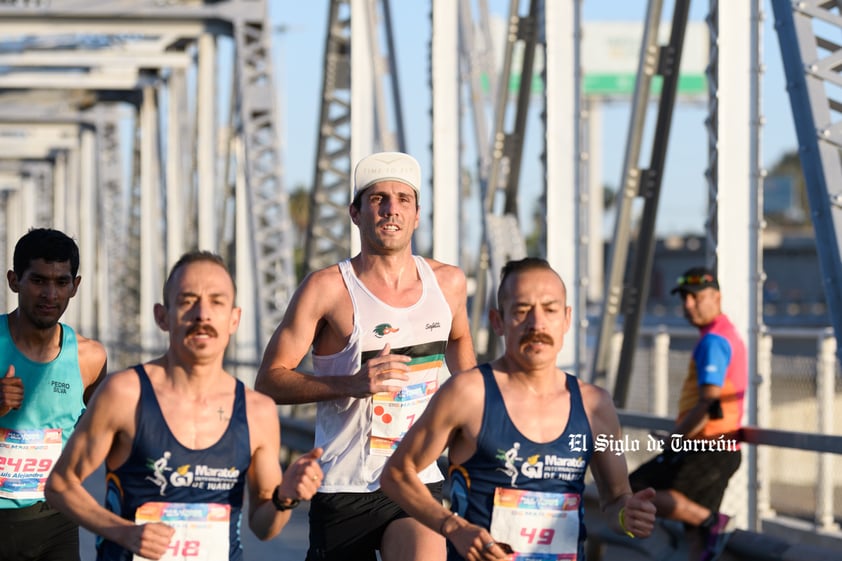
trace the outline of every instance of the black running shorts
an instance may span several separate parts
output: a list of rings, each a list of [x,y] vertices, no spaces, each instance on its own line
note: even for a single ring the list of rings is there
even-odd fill
[[[674,452],[667,450],[641,466],[630,475],[631,489],[636,492],[647,487],[652,487],[657,490],[670,489],[679,491],[693,501],[700,504],[714,512],[718,511],[729,480],[739,467],[742,456],[741,451]]]
[[[29,508],[0,511],[0,528],[2,528],[2,539],[0,539],[0,561],[79,561],[79,533],[78,526],[63,514],[48,507],[42,508],[43,502]],[[36,511],[40,511],[37,515],[29,516]]]
[[[375,561],[375,551],[380,549],[381,540],[387,527],[392,521],[410,516],[378,489],[372,492],[356,493],[317,493],[311,501],[309,512],[309,533],[310,547],[306,557],[307,561]],[[442,482],[426,485],[437,500],[441,500],[442,492]]]

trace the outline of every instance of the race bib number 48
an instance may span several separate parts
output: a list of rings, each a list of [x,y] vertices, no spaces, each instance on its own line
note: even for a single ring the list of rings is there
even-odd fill
[[[229,531],[230,505],[207,503],[182,503],[150,502],[138,507],[135,517],[136,523],[141,524],[153,522],[161,522],[173,527],[175,531],[168,548],[161,561],[227,561],[229,557]],[[133,561],[146,561],[148,559],[134,554]]]

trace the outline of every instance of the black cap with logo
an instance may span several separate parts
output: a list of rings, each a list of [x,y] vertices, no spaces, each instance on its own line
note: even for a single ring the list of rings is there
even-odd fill
[[[719,291],[719,285],[715,274],[709,268],[703,267],[693,267],[684,272],[677,280],[677,285],[671,290],[671,294],[680,293],[695,293],[706,288],[713,288]]]

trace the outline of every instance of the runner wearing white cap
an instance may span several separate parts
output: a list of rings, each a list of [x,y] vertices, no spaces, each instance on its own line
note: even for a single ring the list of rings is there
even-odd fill
[[[255,386],[282,404],[317,402],[316,443],[325,450],[320,461],[326,477],[310,508],[310,538],[309,561],[374,559],[378,549],[383,560],[442,560],[446,554],[443,538],[413,519],[380,491],[379,477],[386,460],[436,390],[444,364],[453,373],[475,366],[476,360],[467,320],[465,275],[459,268],[412,254],[411,238],[419,223],[420,166],[412,156],[398,152],[382,152],[365,157],[356,165],[350,215],[360,232],[361,250],[356,256],[308,275],[299,287],[266,350]],[[424,469],[420,478],[440,497],[442,475],[434,463]],[[312,348],[313,373],[298,370],[300,362]]]

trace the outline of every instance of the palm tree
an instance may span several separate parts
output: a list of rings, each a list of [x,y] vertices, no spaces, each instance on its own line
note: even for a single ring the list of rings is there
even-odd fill
[[[302,279],[304,267],[304,248],[307,229],[309,222],[309,207],[310,189],[299,183],[289,195],[289,208],[290,218],[293,224],[295,234],[294,257],[296,273],[299,281]]]

